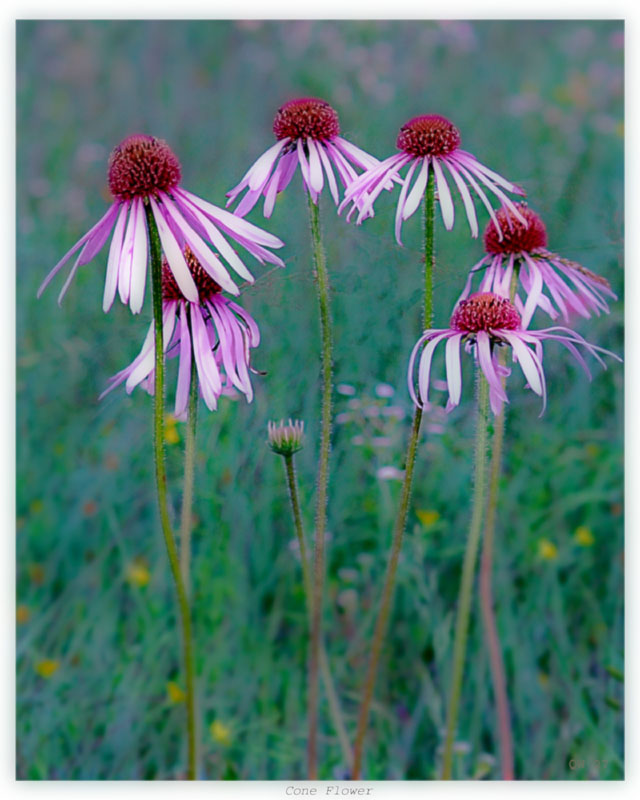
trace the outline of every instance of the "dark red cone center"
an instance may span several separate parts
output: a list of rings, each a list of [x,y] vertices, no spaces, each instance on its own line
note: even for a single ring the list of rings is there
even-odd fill
[[[484,243],[485,251],[490,254],[510,254],[522,252],[531,252],[546,247],[547,243],[546,228],[540,217],[525,204],[521,203],[515,205],[527,222],[527,227],[507,209],[503,208],[496,212],[496,217],[503,237],[500,241],[498,230],[492,219],[487,226],[484,235]]]
[[[115,148],[110,157],[108,167],[108,180],[110,191],[115,198],[121,200],[130,200],[135,197],[146,197],[156,195],[158,191],[169,191],[179,184],[181,177],[181,167],[177,158],[164,140],[149,136],[136,134],[128,137]]]
[[[431,114],[415,117],[401,127],[396,144],[399,149],[409,154],[418,157],[429,156],[446,156],[458,148],[461,140],[459,130],[448,120],[443,116]]]
[[[518,330],[521,326],[521,319],[515,307],[508,299],[500,297],[492,293],[476,293],[461,302],[455,310],[450,321],[450,327],[458,332],[476,333],[480,331],[488,331],[495,329]]]
[[[315,98],[301,98],[289,101],[278,110],[273,125],[273,131],[277,139],[289,138],[295,140],[308,137],[320,141],[329,140],[340,134],[340,128],[337,112],[325,101]]]
[[[215,294],[219,293],[223,290],[209,275],[204,269],[189,247],[184,248],[184,256],[188,267],[196,285],[201,304],[208,300]],[[164,300],[186,300],[180,289],[174,276],[167,262],[166,258],[163,258],[162,273],[162,291]]]

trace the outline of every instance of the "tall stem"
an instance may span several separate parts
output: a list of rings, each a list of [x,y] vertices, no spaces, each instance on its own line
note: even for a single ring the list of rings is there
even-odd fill
[[[308,715],[309,730],[307,754],[308,758],[308,779],[317,779],[317,739],[319,695],[318,688],[318,673],[322,632],[322,618],[325,550],[325,528],[326,524],[332,403],[332,336],[329,294],[329,280],[321,238],[318,207],[309,194],[308,199],[313,250],[314,274],[319,304],[321,328],[322,381],[321,424],[321,433],[317,483],[313,571],[313,584],[309,676]]]
[[[456,730],[463,675],[473,583],[477,553],[481,535],[485,496],[485,487],[487,467],[487,452],[489,417],[489,386],[479,366],[478,369],[477,387],[478,409],[476,428],[474,483],[472,514],[463,565],[458,604],[453,655],[452,680],[447,718],[442,771],[442,779],[450,779],[452,775],[452,761],[454,737]]]
[[[435,235],[434,231],[435,225],[435,181],[433,169],[429,173],[425,198],[425,239],[424,246],[425,268],[424,326],[425,330],[431,328],[433,324],[433,277],[435,265]]]
[[[361,777],[364,742],[382,645],[387,627],[399,558],[410,500],[416,453],[422,415],[422,409],[416,406],[406,459],[405,472],[402,488],[401,498],[393,534],[392,544],[385,579],[380,606],[375,626],[358,719],[357,731],[354,746],[354,757],[352,779],[356,780]]]
[[[155,343],[154,431],[153,444],[156,482],[159,505],[161,525],[173,578],[175,583],[183,634],[183,654],[186,679],[186,693],[188,760],[187,775],[189,780],[196,780],[195,689],[191,621],[187,595],[182,577],[177,550],[169,518],[167,495],[167,486],[164,456],[164,361],[163,334],[162,283],[162,261],[161,246],[157,228],[150,205],[145,203],[145,209],[150,242]]]
[[[392,543],[378,616],[376,621],[362,697],[354,746],[354,764],[352,772],[352,780],[361,778],[364,743],[376,679],[381,649],[386,631],[392,601],[398,562],[403,538],[411,493],[417,446],[422,418],[422,409],[416,407],[405,460],[405,470],[400,503],[394,527]],[[433,324],[433,276],[435,265],[435,180],[433,170],[430,170],[425,193],[424,222],[425,220],[424,259],[425,268],[424,329],[430,329]]]
[[[313,585],[300,509],[299,499],[293,454],[283,456],[285,463],[285,470],[291,505],[295,531],[299,546],[308,614],[311,623],[313,589]],[[324,645],[321,639],[319,658],[319,668],[327,696],[330,712],[346,763],[350,768],[353,757],[340,704],[331,673],[329,662]]]
[[[180,562],[183,582],[188,596],[190,592],[190,576],[192,512],[195,464],[198,393],[197,371],[195,357],[192,357],[191,368],[190,389],[184,463],[183,496],[181,514],[180,539]]]
[[[481,558],[479,588],[480,602],[496,707],[501,759],[502,780],[514,780],[514,773],[513,741],[511,727],[510,712],[503,659],[493,606],[492,580],[495,527],[505,427],[505,406],[501,412],[495,419],[487,505]],[[513,304],[517,285],[519,266],[515,265],[510,286],[510,300]],[[506,351],[503,347],[499,354],[499,363],[504,366]],[[503,388],[507,379],[502,377]]]

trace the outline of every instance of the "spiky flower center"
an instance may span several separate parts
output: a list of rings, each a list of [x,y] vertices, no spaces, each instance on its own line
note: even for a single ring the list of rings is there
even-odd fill
[[[184,250],[184,255],[187,265],[196,285],[201,304],[208,300],[215,294],[220,293],[222,289],[209,275],[204,269],[190,248],[186,246]],[[178,285],[166,259],[163,257],[162,272],[162,291],[164,300],[186,300]]]
[[[181,167],[177,158],[165,141],[151,136],[136,134],[126,138],[113,151],[108,162],[108,180],[110,191],[115,198],[121,200],[130,200],[135,197],[145,197],[156,195],[158,191],[169,191],[179,184],[181,176]]]
[[[325,101],[315,98],[301,98],[289,101],[278,110],[273,125],[273,131],[277,139],[289,138],[295,140],[308,137],[320,141],[329,140],[340,134],[340,128],[337,112]]]
[[[449,120],[439,115],[431,114],[416,117],[410,120],[401,127],[396,144],[399,149],[409,154],[418,157],[429,156],[446,156],[458,148],[461,140],[459,131]]]
[[[503,207],[496,214],[499,228],[502,232],[502,240],[494,222],[490,221],[485,230],[484,237],[485,251],[490,254],[510,254],[522,252],[531,252],[547,246],[547,235],[545,226],[540,217],[524,203],[519,203],[515,205],[527,222],[526,226],[514,216],[513,212]]]
[[[461,302],[455,310],[450,321],[450,327],[458,332],[474,333],[498,329],[515,330],[521,328],[521,319],[515,307],[508,299],[500,297],[492,293],[476,293]]]

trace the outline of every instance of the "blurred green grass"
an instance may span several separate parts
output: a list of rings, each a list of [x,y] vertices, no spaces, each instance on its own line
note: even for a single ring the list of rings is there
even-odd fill
[[[17,28],[17,236],[18,446],[17,597],[22,620],[17,633],[17,776],[34,779],[129,779],[178,777],[184,772],[183,709],[167,699],[167,682],[181,680],[174,600],[158,526],[150,456],[150,399],[141,391],[96,401],[108,378],[136,355],[148,323],[149,305],[138,319],[118,304],[107,317],[100,310],[106,251],[80,273],[60,310],[54,301],[60,280],[37,302],[36,289],[47,271],[107,207],[105,163],[111,148],[130,132],[150,132],[167,139],[183,162],[183,185],[218,204],[270,141],[275,109],[294,95],[321,95],[338,108],[344,135],[382,159],[393,151],[398,126],[417,113],[442,112],[461,128],[464,146],[506,177],[523,184],[548,226],[550,247],[606,276],[622,297],[623,177],[622,23],[612,22],[19,22]],[[266,274],[242,299],[262,328],[255,402],[224,401],[216,414],[200,413],[193,579],[203,777],[291,779],[304,776],[305,710],[305,608],[281,465],[265,446],[267,419],[294,415],[307,421],[307,447],[297,456],[307,527],[311,532],[318,407],[318,329],[303,192],[295,180],[266,225],[256,209],[249,218],[285,239],[287,269]],[[512,379],[494,592],[513,709],[517,774],[524,779],[616,779],[623,776],[622,368],[614,364],[591,383],[551,344],[545,349],[550,406],[539,420],[539,400]],[[326,644],[352,731],[400,483],[377,478],[380,466],[400,467],[411,414],[404,371],[420,322],[420,225],[416,217],[405,224],[403,250],[392,240],[393,197],[385,197],[363,227],[347,226],[324,197],[321,210],[333,293],[336,382],[355,386],[360,408],[338,393],[335,410],[352,416],[334,429],[327,575]],[[451,658],[452,620],[468,516],[473,405],[468,381],[466,405],[449,416],[443,433],[427,433],[419,453],[414,499],[371,721],[365,775],[374,779],[435,778]],[[473,618],[458,738],[457,777],[499,776],[491,690],[479,619]],[[445,324],[467,269],[480,257],[459,210],[453,234],[438,226],[436,325]],[[621,301],[608,317],[574,323],[586,338],[622,353]],[[370,440],[376,386],[390,383],[402,420],[381,416],[385,445]],[[346,767],[325,709],[322,720],[322,778],[343,777]],[[174,508],[180,501],[181,443],[169,447],[168,464]],[[229,742],[216,741],[208,729],[215,719],[229,728]],[[578,526],[589,527],[595,543],[582,547],[574,538]],[[148,585],[128,579],[133,563],[148,569]],[[60,662],[50,678],[37,672],[44,660]],[[557,547],[554,559],[540,557],[544,539]],[[587,765],[570,769],[572,757]]]

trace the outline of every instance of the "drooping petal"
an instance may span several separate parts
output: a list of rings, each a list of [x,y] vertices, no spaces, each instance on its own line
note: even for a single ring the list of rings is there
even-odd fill
[[[476,338],[476,345],[478,358],[478,362],[485,376],[490,387],[503,402],[509,402],[496,370],[496,367],[493,361],[489,334],[485,330],[477,331]]]
[[[457,334],[447,339],[445,353],[445,360],[447,380],[449,395],[449,402],[453,408],[458,405],[461,399],[462,377],[460,355],[460,344],[464,334]]]
[[[459,158],[473,167],[474,171],[478,172],[482,172],[494,182],[511,192],[525,197],[526,192],[519,186],[505,179],[497,173],[487,167],[476,159],[472,154],[460,149],[455,152]]]
[[[113,203],[105,214],[63,257],[48,274],[40,286],[37,293],[38,299],[51,281],[73,254],[95,236],[101,236],[105,229],[110,230],[118,213],[119,207],[119,203]],[[103,242],[108,238],[108,233]]]
[[[251,172],[248,178],[248,183],[249,189],[254,191],[264,186],[270,174],[272,169],[282,150],[288,142],[289,138],[280,140],[270,148],[256,161],[251,169]]]
[[[469,191],[466,184],[460,174],[454,163],[452,163],[446,158],[441,158],[441,162],[445,164],[455,182],[462,199],[470,228],[472,237],[477,238],[479,233],[479,229],[475,207]]]
[[[430,344],[435,338],[439,341],[447,335],[452,333],[447,329],[429,329],[424,332],[415,345],[410,356],[407,375],[408,381],[408,387],[411,398],[415,405],[422,408],[424,401],[416,396],[414,384],[414,366],[417,355],[421,348],[426,344]],[[421,394],[420,373],[422,365],[422,359],[421,357],[419,372],[419,390]]]
[[[307,144],[309,155],[309,176],[311,186],[315,192],[320,193],[324,185],[322,166],[320,158],[314,140],[310,138],[307,139]]]
[[[189,307],[190,311],[191,327],[193,347],[200,384],[205,402],[210,410],[215,410],[217,406],[217,401],[222,389],[222,385],[219,371],[211,347],[204,320],[200,308],[192,303]]]
[[[131,311],[135,314],[140,312],[143,306],[148,262],[148,246],[147,229],[143,201],[137,197],[137,206],[135,200],[131,213],[136,215],[133,246],[131,254],[131,260],[130,305]]]
[[[403,209],[403,221],[409,218],[414,214],[421,202],[424,196],[428,178],[429,162],[429,158],[425,157],[422,161],[422,165],[420,171],[412,188],[409,193]]]
[[[339,199],[337,184],[331,165],[330,159],[325,148],[322,144],[318,144],[317,149],[323,165],[325,173],[326,173],[330,191],[335,204],[338,205]]]
[[[178,375],[175,404],[175,416],[178,418],[182,417],[187,411],[188,407],[191,381],[191,370],[192,348],[187,312],[187,308],[185,303],[181,300],[179,314],[179,325],[180,349]]]
[[[126,220],[129,209],[129,204],[123,203],[121,207],[115,227],[109,252],[104,291],[103,300],[103,311],[106,313],[111,307],[115,298],[118,282],[118,270],[121,257],[122,246]]]
[[[450,231],[453,228],[455,212],[450,190],[438,159],[433,157],[433,168],[435,173],[440,207],[445,228]]]
[[[402,186],[397,205],[395,220],[395,235],[397,243],[402,246],[402,242],[400,236],[402,222],[404,218],[404,209],[408,192],[408,190],[413,174],[419,163],[417,159],[410,164],[408,169]]]
[[[150,195],[149,199],[159,234],[163,250],[170,268],[182,293],[186,299],[196,304],[199,300],[197,288],[186,262],[182,251],[163,215],[156,200]]]

